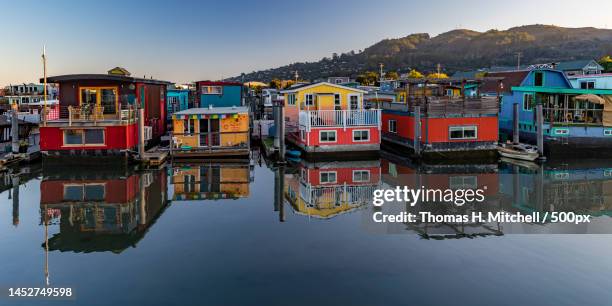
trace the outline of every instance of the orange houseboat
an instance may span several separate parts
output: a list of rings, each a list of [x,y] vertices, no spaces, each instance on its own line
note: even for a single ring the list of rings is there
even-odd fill
[[[249,186],[252,179],[251,169],[249,163],[198,163],[196,164],[181,164],[174,167],[172,175],[173,195],[173,201],[210,200],[247,198],[249,195]]]
[[[303,162],[299,164],[298,171],[294,174],[285,175],[285,198],[291,205],[295,213],[319,219],[328,219],[338,215],[357,210],[364,207],[371,202],[374,190],[380,188],[381,174],[380,160],[372,160],[370,161],[339,161],[320,163]]]
[[[167,177],[165,171],[154,171],[137,173],[132,169],[97,169],[87,172],[68,170],[57,167],[45,168],[40,186],[40,205],[43,222],[59,225],[59,232],[49,239],[49,250],[81,252],[97,252],[110,251],[118,253],[134,245],[143,238],[147,230],[161,214],[167,206]]]
[[[363,102],[366,91],[345,86],[323,82],[299,85],[282,91],[285,103],[285,115],[287,127],[287,140],[308,154],[313,154],[347,152],[368,152],[377,154],[380,148],[380,109],[366,109]]]
[[[407,80],[398,91],[402,99],[398,99],[396,103],[382,103],[382,139],[385,144],[395,145],[407,148],[418,156],[426,158],[444,158],[451,154],[458,156],[471,157],[496,156],[496,147],[498,140],[498,116],[499,108],[498,98],[494,96],[485,97],[480,95],[477,82],[468,83],[464,80]]]
[[[137,116],[139,108],[144,108],[145,131],[144,136],[149,144],[157,142],[166,131],[166,119],[165,110],[166,88],[169,82],[150,79],[129,77],[129,73],[120,76],[112,70],[107,74],[87,74],[67,75],[51,77],[46,80],[50,82],[59,84],[59,119],[44,121],[40,127],[40,143],[41,151],[47,156],[85,155],[90,156],[114,156],[121,155],[127,157],[130,150],[135,150],[138,144],[138,123]]]

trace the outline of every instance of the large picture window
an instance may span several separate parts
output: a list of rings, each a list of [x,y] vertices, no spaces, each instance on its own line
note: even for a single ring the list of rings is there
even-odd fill
[[[64,146],[69,146],[92,145],[105,145],[105,136],[104,129],[69,129],[64,131]]]
[[[353,141],[356,142],[362,142],[369,141],[369,130],[355,130],[352,132],[353,136]]]
[[[70,184],[64,186],[64,192],[63,197],[64,201],[72,201],[76,202],[85,201],[105,201],[105,184]]]
[[[397,133],[397,121],[395,120],[389,120],[388,123],[388,129],[390,133]]]
[[[205,95],[219,95],[223,94],[223,87],[221,86],[202,86],[201,89],[201,93]]]
[[[118,96],[116,87],[81,87],[80,90],[80,103],[82,107],[93,107],[95,106],[102,107],[104,114],[116,114],[118,106]]]
[[[320,172],[320,181],[322,184],[329,183],[336,183],[337,179],[337,173],[334,171],[328,171],[326,172]]]
[[[320,131],[320,137],[319,141],[322,142],[336,142],[336,131]]]
[[[477,139],[477,126],[452,126],[450,127],[449,128],[449,139],[454,140],[462,140]]]

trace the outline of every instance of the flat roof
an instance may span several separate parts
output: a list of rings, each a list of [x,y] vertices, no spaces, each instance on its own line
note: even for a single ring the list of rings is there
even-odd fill
[[[550,87],[528,86],[519,86],[517,87],[512,87],[512,91],[530,92],[549,93],[572,94],[593,94],[612,95],[612,89],[587,89],[565,88]]]
[[[69,81],[90,80],[106,80],[110,81],[131,82],[138,82],[152,84],[167,85],[174,84],[171,82],[160,80],[153,79],[139,78],[128,76],[115,75],[105,74],[70,74],[66,75],[63,75],[47,77],[47,83],[57,83]],[[44,78],[40,78],[40,83],[44,82]]]
[[[222,81],[199,81],[195,82],[197,85],[212,86],[243,86],[243,84],[238,82]]]
[[[210,114],[227,114],[244,113],[248,113],[249,108],[245,106],[238,107],[224,107],[202,108],[192,108],[178,112],[174,113],[174,115],[187,115]]]

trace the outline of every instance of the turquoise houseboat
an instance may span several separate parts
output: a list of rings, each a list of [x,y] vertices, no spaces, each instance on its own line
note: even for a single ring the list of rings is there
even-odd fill
[[[167,122],[170,122],[174,113],[188,109],[189,97],[189,90],[185,89],[167,89],[167,110],[166,114],[167,118]]]
[[[518,122],[520,141],[535,144],[537,131],[536,106],[542,104],[543,114],[543,125],[544,151],[547,156],[580,154],[601,156],[605,154],[612,155],[612,151],[603,149],[612,149],[612,89],[574,88],[563,72],[551,69],[534,69],[528,73],[519,86],[512,87],[511,93],[503,96],[499,121],[501,139],[512,139],[513,129],[514,105],[518,103]]]
[[[243,106],[244,89],[242,83],[232,82],[210,81],[200,81],[196,83],[196,97],[197,107],[206,108],[210,106],[217,107],[234,107]]]

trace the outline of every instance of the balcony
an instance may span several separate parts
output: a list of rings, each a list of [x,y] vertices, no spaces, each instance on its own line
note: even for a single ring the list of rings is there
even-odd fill
[[[478,116],[497,115],[499,111],[498,97],[470,97],[465,99],[445,97],[427,97],[427,99],[420,97],[410,97],[407,102],[391,103],[386,102],[379,104],[383,109],[414,113],[416,106],[420,106],[420,110],[422,115],[430,117],[446,117],[469,116]]]
[[[380,127],[381,119],[381,111],[378,109],[371,109],[369,110],[303,110],[299,112],[299,123],[300,129],[304,129],[308,131],[313,127],[339,127],[343,128],[352,127]]]
[[[53,109],[47,109],[47,121],[43,122],[43,126],[87,126],[92,125],[96,126],[132,124],[137,122],[137,110],[133,105],[122,106],[113,113],[104,113],[104,106],[89,106],[60,106]]]

